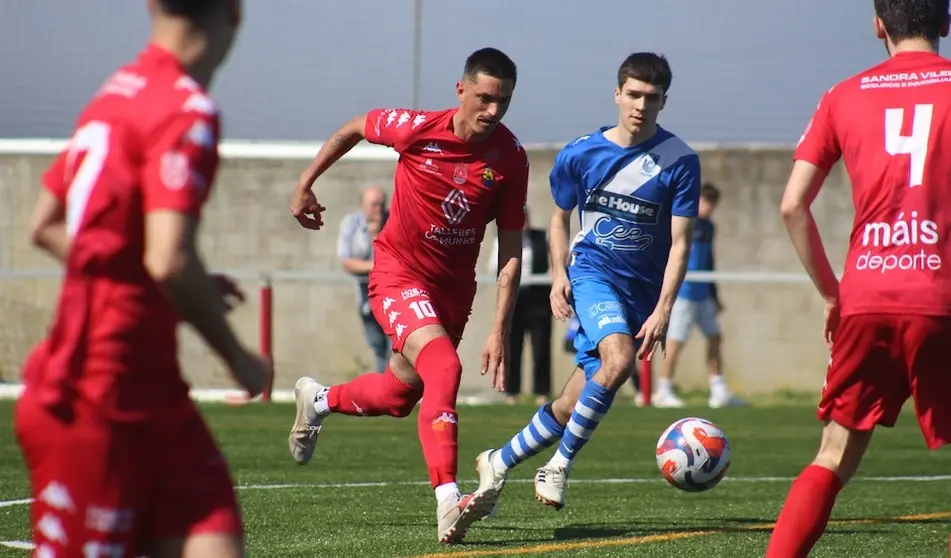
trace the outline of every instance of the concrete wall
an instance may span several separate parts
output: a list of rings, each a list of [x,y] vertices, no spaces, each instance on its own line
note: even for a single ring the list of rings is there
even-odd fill
[[[391,188],[393,161],[341,160],[318,184],[319,199],[329,208],[327,229],[317,232],[304,231],[289,214],[289,196],[305,160],[227,159],[205,218],[202,245],[210,266],[227,269],[340,271],[335,259],[336,228],[342,216],[356,207],[358,188],[371,182]],[[828,355],[821,341],[821,302],[810,283],[722,283],[725,371],[734,389],[752,395],[782,389],[819,392]],[[715,218],[720,230],[716,254],[720,270],[802,271],[778,215],[780,197],[791,163],[790,150],[712,150],[702,152],[704,178],[720,184],[726,194]],[[345,380],[368,368],[371,363],[355,308],[355,293],[352,283],[286,282],[274,283],[274,340],[278,388],[290,387],[300,374],[314,374],[326,381]],[[40,177],[50,157],[0,155],[0,270],[56,269],[50,260],[29,246],[24,230],[37,194]],[[33,343],[45,332],[59,286],[57,278],[5,278],[0,283],[0,378],[15,382],[19,364]],[[814,208],[836,269],[841,267],[853,216],[847,179],[841,166],[835,169]],[[460,349],[466,371],[461,392],[474,395],[488,393],[488,380],[478,374],[482,344],[489,331],[494,304],[494,284],[480,286],[470,324]],[[193,384],[203,387],[231,387],[227,374],[187,329],[183,328],[183,362]],[[531,151],[532,172],[529,199],[534,224],[543,227],[552,208],[547,179],[555,151]],[[702,339],[696,332],[684,355],[678,378],[684,388],[705,386]],[[256,344],[258,325],[257,281],[249,280],[244,282],[252,300],[233,314],[233,322],[244,338]],[[555,383],[558,387],[573,367],[570,359],[559,347],[565,324],[556,323],[553,347]],[[479,263],[484,271],[490,245],[484,245]],[[491,227],[485,243],[491,242],[494,233]]]

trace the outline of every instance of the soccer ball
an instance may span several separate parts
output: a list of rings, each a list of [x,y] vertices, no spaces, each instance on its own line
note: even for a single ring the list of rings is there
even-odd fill
[[[656,460],[660,472],[669,483],[679,489],[690,492],[702,492],[715,487],[724,477],[730,464],[731,457],[729,441],[723,432],[711,422],[701,418],[691,417],[678,420],[669,426],[659,438],[656,448]]]

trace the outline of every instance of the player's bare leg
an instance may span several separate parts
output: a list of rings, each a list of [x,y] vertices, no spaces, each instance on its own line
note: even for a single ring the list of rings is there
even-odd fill
[[[856,431],[848,429],[830,420],[824,426],[819,452],[813,461],[793,483],[773,531],[766,553],[766,558],[786,558],[806,556],[824,532],[839,491],[852,477],[858,468],[872,435],[872,431]]]
[[[482,452],[476,460],[480,483],[476,493],[486,501],[486,506],[491,508],[490,516],[495,513],[497,504],[510,469],[543,451],[559,440],[564,432],[564,425],[568,423],[572,411],[585,384],[584,371],[577,367],[564,387],[560,395],[549,405],[544,403],[529,423],[505,445],[498,449],[492,449]]]
[[[208,534],[193,535],[185,539],[162,540],[156,543],[150,555],[153,558],[243,558],[245,554],[245,547],[244,540],[240,537],[224,534]]]
[[[636,352],[633,337],[622,333],[613,333],[604,338],[598,345],[601,366],[584,385],[570,414],[558,450],[547,464],[538,469],[534,481],[536,498],[543,503],[559,510],[564,506],[567,482],[573,462],[611,406],[616,392],[628,379],[632,371]]]

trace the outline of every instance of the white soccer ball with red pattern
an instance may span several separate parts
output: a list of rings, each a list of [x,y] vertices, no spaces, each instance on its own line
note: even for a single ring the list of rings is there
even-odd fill
[[[678,420],[669,426],[659,438],[656,448],[656,460],[660,472],[671,485],[688,492],[702,492],[715,487],[724,477],[730,464],[731,458],[729,441],[723,432],[713,423],[702,418],[690,417]]]

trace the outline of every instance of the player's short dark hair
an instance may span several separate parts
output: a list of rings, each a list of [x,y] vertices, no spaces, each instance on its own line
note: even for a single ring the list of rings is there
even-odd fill
[[[712,203],[717,203],[719,200],[721,195],[721,191],[716,185],[711,182],[704,182],[701,186],[700,197]]]
[[[887,33],[891,40],[896,42],[909,39],[921,38],[931,41],[938,40],[942,30],[948,19],[949,11],[949,0],[874,0],[874,4],[876,15],[882,22]]]
[[[510,80],[514,83],[517,79],[517,67],[510,57],[498,49],[487,47],[476,51],[467,57],[464,68],[464,75],[471,80],[481,73],[487,76],[502,80]]]
[[[185,17],[191,19],[198,19],[206,17],[223,4],[224,0],[158,0],[158,4],[163,12],[170,15]]]
[[[618,88],[622,88],[627,79],[634,79],[662,88],[665,92],[669,90],[672,80],[672,72],[668,61],[664,56],[649,52],[638,52],[630,55],[623,61],[618,70]]]

